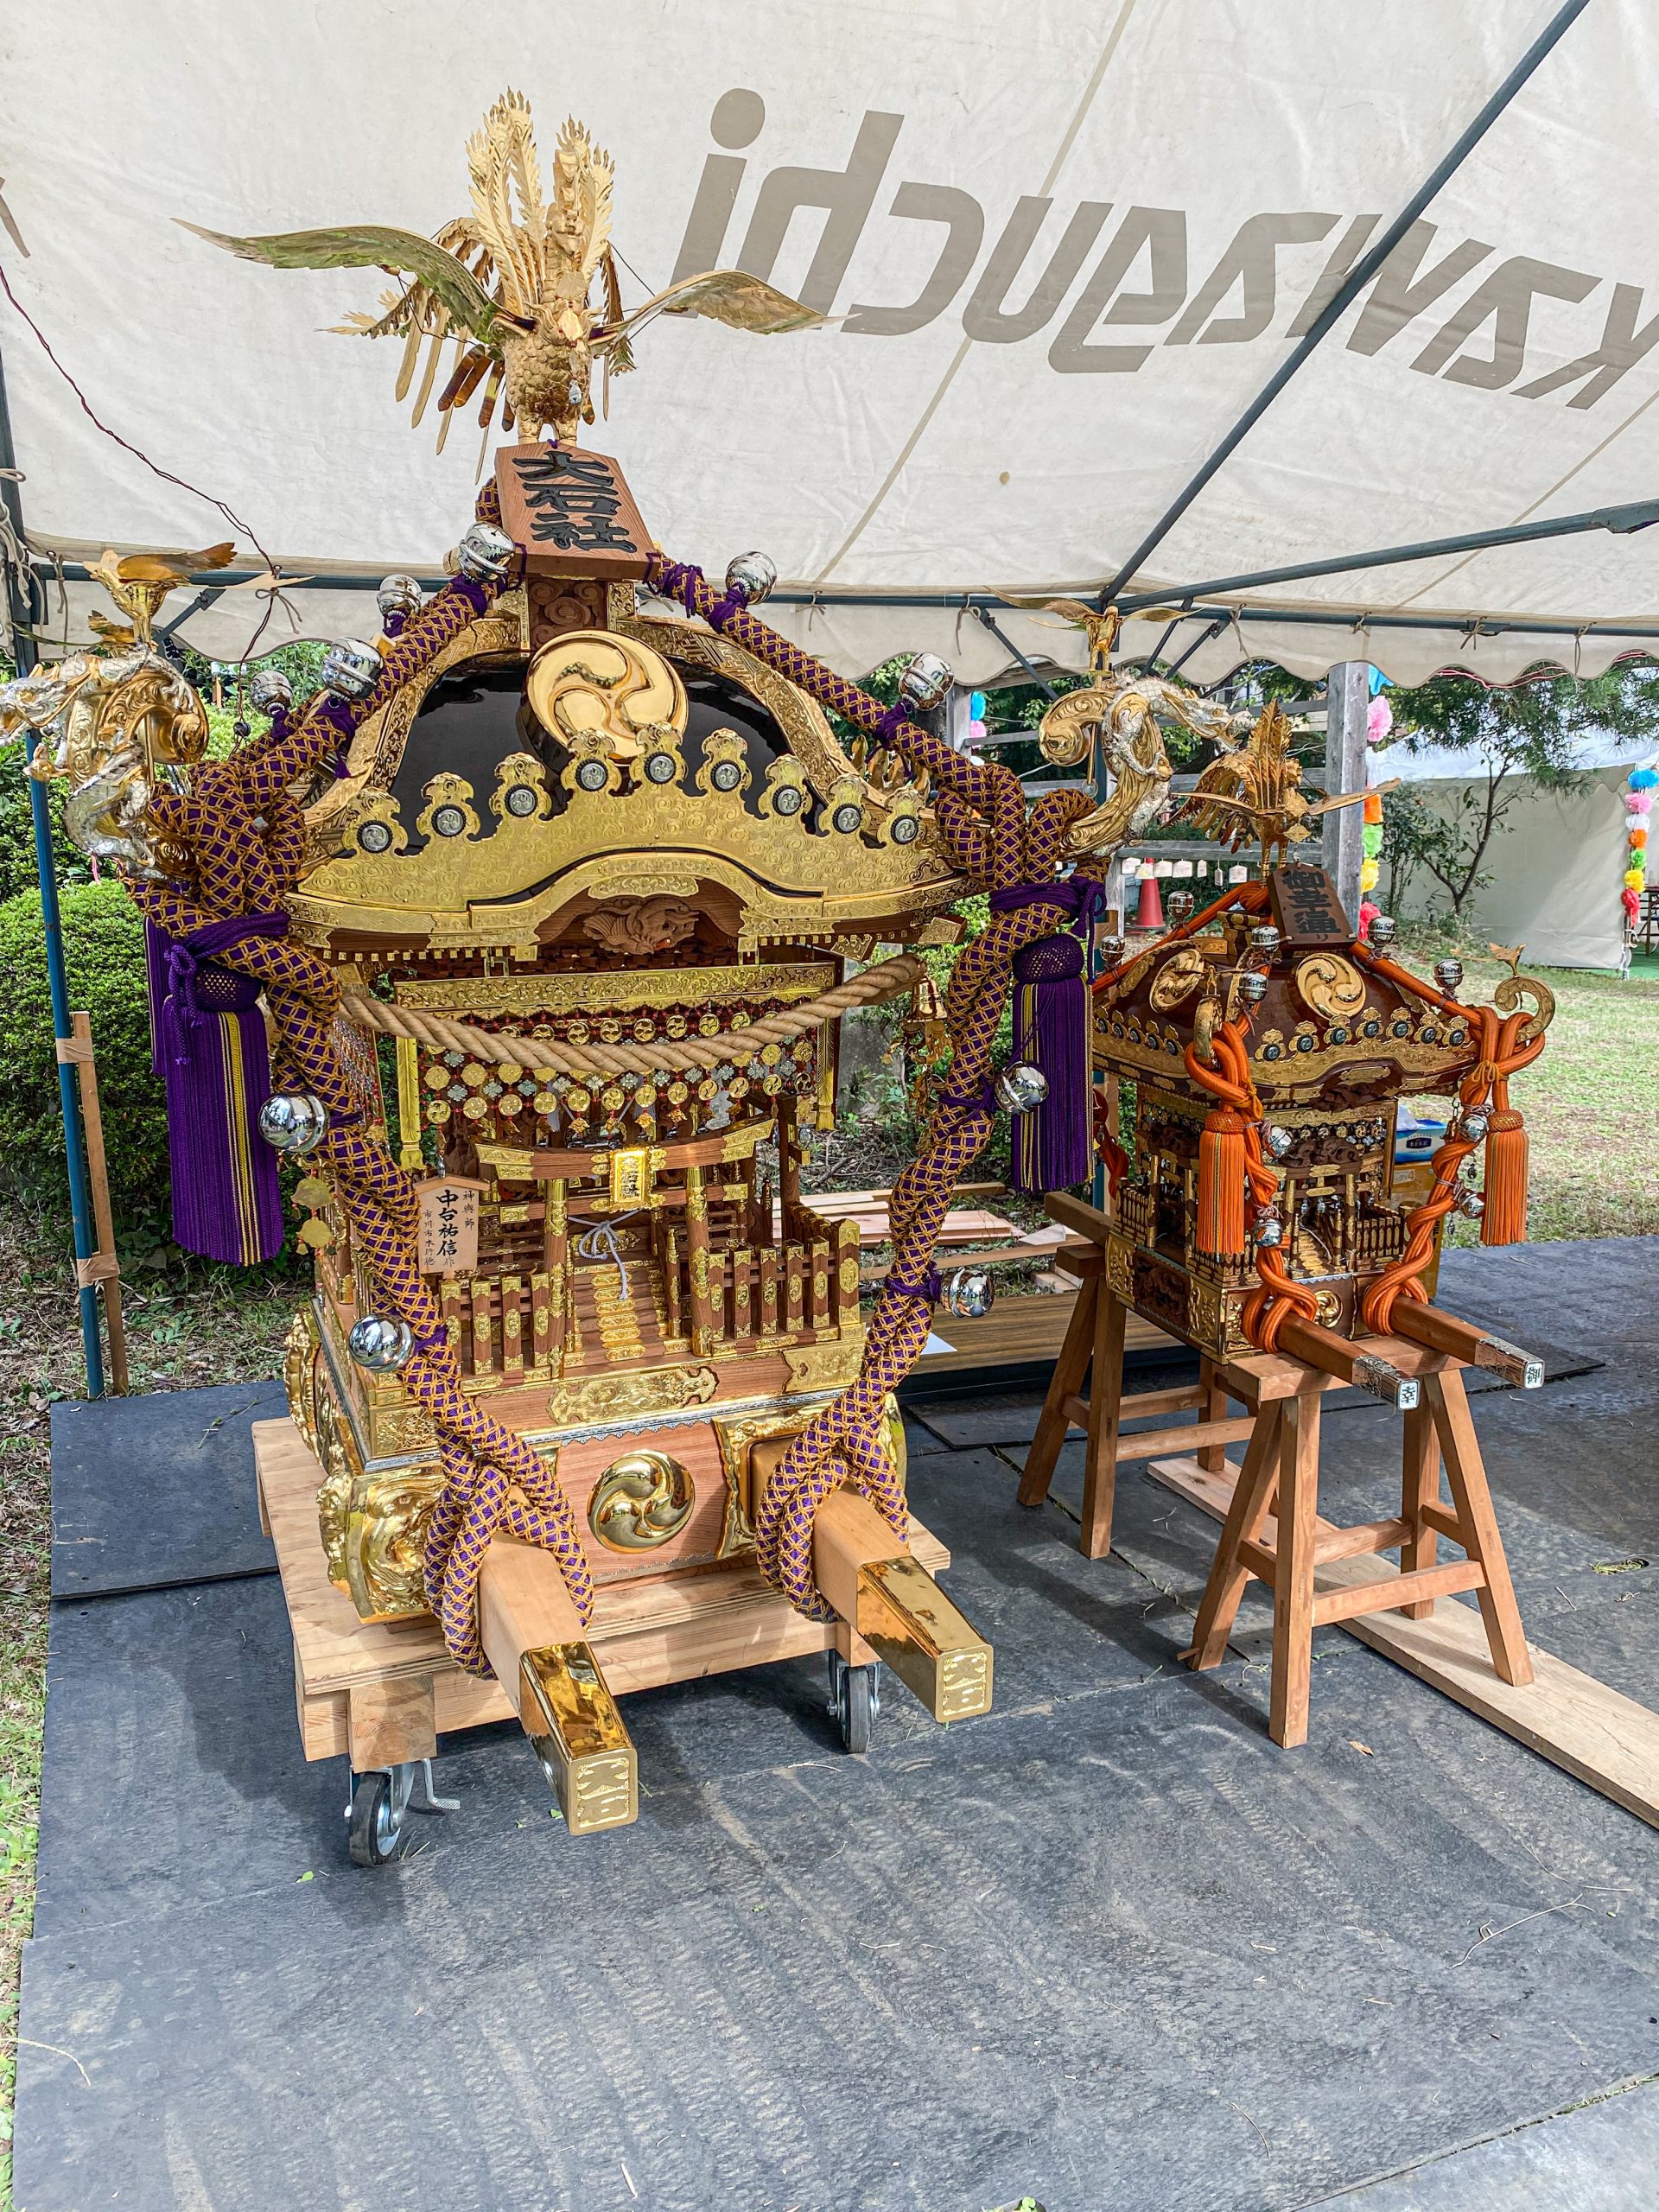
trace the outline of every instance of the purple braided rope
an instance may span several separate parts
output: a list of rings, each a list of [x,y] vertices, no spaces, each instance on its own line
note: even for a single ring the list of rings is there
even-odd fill
[[[551,1471],[524,1441],[467,1398],[442,1313],[418,1268],[418,1205],[413,1179],[363,1128],[361,1103],[332,1037],[340,986],[321,960],[291,940],[247,940],[215,957],[262,983],[276,1027],[277,1080],[315,1092],[331,1121],[321,1150],[379,1303],[410,1325],[417,1349],[400,1374],[404,1389],[433,1421],[444,1484],[431,1523],[424,1563],[425,1590],[453,1656],[470,1673],[489,1673],[477,1628],[477,1580],[492,1538],[500,1529],[552,1553],[584,1623],[592,1616],[593,1587],[575,1515]],[[197,772],[190,795],[159,794],[150,809],[157,831],[186,857],[186,872],[176,886],[128,882],[130,893],[152,920],[176,938],[224,919],[282,910],[303,865],[304,821],[287,787],[311,772],[490,605],[491,589],[458,576],[426,604],[388,646],[376,689],[360,702],[320,696],[298,717],[276,719],[264,739]],[[499,520],[493,484],[477,503],[480,520]]]
[[[954,1186],[988,1141],[994,1122],[987,1095],[994,1040],[1009,988],[1013,957],[1026,944],[1055,933],[1071,922],[1079,895],[1057,883],[1055,897],[994,913],[987,930],[957,957],[945,997],[945,1015],[952,1047],[948,1073],[925,1125],[916,1160],[900,1173],[888,1204],[893,1260],[872,1315],[858,1376],[798,1433],[770,1479],[755,1514],[757,1560],[767,1580],[804,1613],[820,1621],[835,1616],[817,1587],[812,1565],[812,1524],[818,1505],[832,1490],[849,1484],[862,1491],[902,1538],[908,1526],[903,1489],[884,1445],[887,1399],[918,1358],[930,1329],[929,1300],[916,1287],[925,1283]],[[912,775],[925,769],[937,787],[934,817],[946,855],[963,874],[995,893],[1053,883],[1066,858],[1067,830],[1095,802],[1084,792],[1047,793],[1029,810],[1014,773],[998,765],[976,763],[868,695],[710,588],[696,569],[653,555],[646,581],[849,721],[896,748]]]

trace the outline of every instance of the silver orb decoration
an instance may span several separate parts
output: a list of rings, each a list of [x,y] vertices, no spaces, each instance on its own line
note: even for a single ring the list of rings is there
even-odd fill
[[[408,1324],[401,1319],[370,1313],[357,1320],[347,1336],[347,1350],[354,1363],[372,1373],[396,1372],[407,1363],[414,1350],[412,1332]]]
[[[424,603],[425,595],[418,581],[412,575],[399,573],[388,575],[383,579],[377,591],[377,606],[383,618],[399,614],[406,620],[417,613]]]
[[[725,579],[728,595],[741,601],[747,607],[765,601],[775,587],[778,579],[775,565],[767,556],[759,551],[751,551],[735,556],[728,565]]]
[[[504,580],[512,569],[517,550],[514,542],[505,531],[492,524],[476,522],[461,536],[455,556],[460,574],[476,582]]]
[[[1173,925],[1178,925],[1187,919],[1194,910],[1196,903],[1193,893],[1186,890],[1179,890],[1171,893],[1165,902],[1165,912],[1166,921]]]
[[[1257,1245],[1275,1249],[1282,1243],[1284,1233],[1284,1222],[1276,1212],[1264,1211],[1257,1216],[1252,1230]]]
[[[1379,914],[1372,918],[1367,940],[1371,946],[1380,949],[1385,948],[1394,944],[1396,935],[1396,924],[1392,917]]]
[[[254,711],[270,716],[290,709],[294,700],[293,686],[289,677],[279,670],[261,670],[255,671],[249,680],[247,696]]]
[[[1000,1071],[994,1080],[993,1090],[997,1104],[1011,1115],[1023,1114],[1041,1104],[1049,1095],[1049,1081],[1040,1069],[1027,1062],[1010,1062]]]
[[[1253,951],[1268,957],[1276,954],[1281,942],[1281,932],[1275,925],[1269,924],[1254,925],[1249,931],[1249,942]]]
[[[321,678],[324,688],[349,702],[359,702],[368,697],[379,682],[385,665],[374,645],[361,639],[347,638],[329,645],[321,666]]]
[[[1246,970],[1240,975],[1238,983],[1240,995],[1247,1003],[1258,1004],[1265,997],[1268,979],[1265,974],[1254,970]]]
[[[898,689],[899,704],[911,713],[929,712],[942,705],[954,685],[954,670],[940,657],[928,652],[911,658],[899,676]]]
[[[944,1301],[948,1312],[960,1319],[980,1319],[990,1312],[995,1301],[995,1281],[989,1271],[983,1268],[963,1268],[954,1270],[944,1283]]]
[[[1122,936],[1115,934],[1100,938],[1097,949],[1101,957],[1108,969],[1114,969],[1122,964],[1127,950],[1126,941]]]
[[[1293,1148],[1295,1141],[1294,1132],[1275,1125],[1268,1125],[1263,1128],[1262,1139],[1264,1148],[1274,1160],[1283,1160]]]
[[[1433,971],[1437,983],[1446,995],[1454,998],[1464,980],[1464,965],[1460,959],[1449,957],[1436,962]]]
[[[1484,1213],[1484,1198],[1471,1185],[1460,1185],[1454,1194],[1453,1205],[1457,1211],[1472,1220],[1478,1220]]]
[[[1472,1143],[1479,1143],[1486,1137],[1490,1125],[1489,1115],[1484,1110],[1478,1109],[1463,1114],[1460,1120],[1459,1135]]]
[[[327,1113],[320,1098],[309,1092],[277,1093],[270,1096],[259,1111],[258,1124],[262,1136],[277,1151],[300,1156],[314,1152],[321,1142],[327,1131]]]

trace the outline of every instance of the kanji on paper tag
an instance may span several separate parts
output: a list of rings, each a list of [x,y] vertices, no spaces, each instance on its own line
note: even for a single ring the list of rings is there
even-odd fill
[[[474,1179],[444,1177],[416,1185],[420,1202],[419,1267],[422,1274],[448,1275],[473,1273],[477,1264],[480,1194],[487,1185]]]

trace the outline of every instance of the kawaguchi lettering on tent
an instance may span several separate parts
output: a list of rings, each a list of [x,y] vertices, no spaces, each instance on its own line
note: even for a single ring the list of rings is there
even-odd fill
[[[886,210],[887,218],[936,225],[943,235],[933,268],[913,300],[899,303],[854,302],[840,325],[848,336],[904,336],[938,319],[963,296],[962,323],[969,340],[985,344],[1021,343],[1050,327],[1080,277],[1084,280],[1047,349],[1049,365],[1058,373],[1133,373],[1162,345],[1243,344],[1272,335],[1281,302],[1281,251],[1331,241],[1324,266],[1282,336],[1294,340],[1306,333],[1385,218],[1311,211],[1251,214],[1195,289],[1190,282],[1188,218],[1183,210],[1081,200],[1042,261],[1036,243],[1055,203],[1046,196],[1020,196],[983,254],[988,227],[986,209],[965,188],[901,181]],[[1484,240],[1440,241],[1435,224],[1421,219],[1408,231],[1363,297],[1346,350],[1373,356],[1416,327],[1413,369],[1459,384],[1536,399],[1563,391],[1572,409],[1592,407],[1659,342],[1659,312],[1642,321],[1643,287],[1616,281],[1610,299],[1588,308],[1581,353],[1520,385],[1534,301],[1585,303],[1604,279],[1530,256],[1506,256]],[[823,224],[798,297],[823,314],[832,312],[892,163],[906,118],[878,110],[865,112],[844,168],[776,167],[758,180],[741,250],[727,243],[750,162],[740,150],[757,139],[766,117],[760,93],[734,87],[715,102],[709,130],[722,151],[708,155],[685,226],[673,280],[728,264],[769,281],[797,213],[822,210]],[[1425,320],[1478,270],[1479,278],[1426,336]],[[1133,336],[1168,325],[1160,340]]]

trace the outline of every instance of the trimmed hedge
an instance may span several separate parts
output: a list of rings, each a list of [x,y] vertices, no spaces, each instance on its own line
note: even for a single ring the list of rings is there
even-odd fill
[[[151,1069],[143,921],[118,883],[64,885],[60,902],[71,1007],[91,1014],[113,1207],[119,1221],[158,1220],[168,1205],[168,1168],[163,1086]],[[59,1084],[47,977],[41,903],[38,890],[30,888],[0,903],[0,1069],[4,1071],[6,1112],[0,1116],[0,1184],[54,1211],[67,1208]]]

